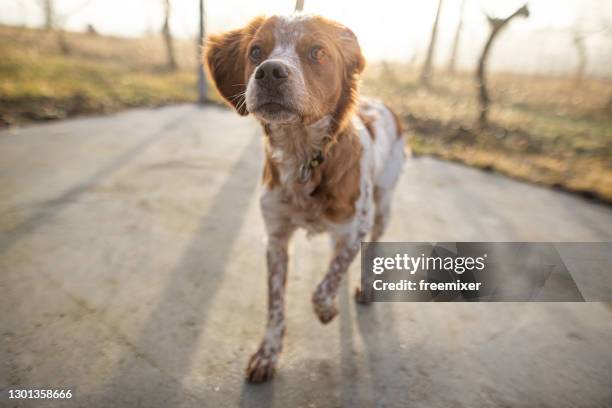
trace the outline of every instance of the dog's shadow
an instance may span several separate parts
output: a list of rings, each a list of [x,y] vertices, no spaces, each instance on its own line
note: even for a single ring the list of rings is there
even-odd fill
[[[354,300],[352,284],[344,281],[337,299],[341,311],[337,317],[338,323],[340,350],[337,361],[326,358],[316,358],[316,350],[299,365],[285,366],[281,364],[274,379],[266,383],[254,385],[246,382],[242,385],[240,407],[257,407],[286,406],[290,400],[292,406],[348,406],[385,406],[408,398],[407,391],[410,386],[403,381],[406,377],[397,375],[398,371],[405,370],[411,351],[402,343],[397,334],[395,324],[395,316],[390,303],[373,303],[369,305],[358,304]]]
[[[240,405],[241,408],[261,407],[266,408],[272,406],[274,399],[274,391],[276,380],[272,380],[262,384],[250,384],[245,381],[241,390]]]

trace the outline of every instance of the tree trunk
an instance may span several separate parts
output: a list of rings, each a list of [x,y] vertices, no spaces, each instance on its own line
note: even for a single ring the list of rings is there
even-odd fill
[[[205,11],[204,0],[199,0],[199,38],[197,43],[198,61],[198,101],[200,104],[204,104],[208,102],[207,91],[207,85],[203,62],[204,57],[202,53],[205,36]]]
[[[479,123],[481,127],[486,126],[490,104],[490,98],[487,90],[485,72],[488,54],[493,41],[499,30],[492,26],[490,35],[486,43],[480,58],[479,61],[477,73],[477,85],[480,108]]]
[[[495,39],[501,30],[514,18],[518,16],[529,17],[529,10],[527,4],[526,4],[508,17],[504,19],[498,19],[487,16],[491,31],[488,39],[485,45],[478,63],[478,68],[476,74],[476,80],[478,91],[478,98],[480,106],[480,112],[478,122],[480,127],[482,128],[486,127],[488,120],[488,114],[490,107],[490,99],[486,83],[486,73],[487,61],[490,50]]]
[[[458,53],[458,49],[460,40],[463,23],[463,17],[466,0],[462,0],[461,4],[458,24],[456,29],[452,46],[451,54],[449,59],[448,70],[449,73],[455,73],[456,67],[456,61]]]
[[[170,0],[163,0],[164,10],[164,21],[162,29],[162,35],[163,35],[167,53],[167,68],[170,70],[176,70],[177,66],[172,35],[170,29],[169,22],[171,9],[170,4]]]
[[[612,115],[612,97],[611,95],[607,102],[605,106],[604,107],[604,112],[605,112],[610,115]]]
[[[42,5],[44,17],[44,27],[46,30],[50,30],[54,28],[55,24],[55,18],[54,5],[53,0],[42,0]]]
[[[587,63],[587,56],[585,43],[585,39],[583,35],[577,32],[575,32],[573,36],[573,42],[576,48],[577,53],[578,57],[578,62],[574,76],[575,82],[576,84],[580,84],[584,76],[585,71]]]
[[[439,0],[436,14],[432,29],[430,41],[426,57],[420,77],[420,81],[421,85],[425,86],[429,86],[430,84],[433,57],[435,50],[437,35],[439,19],[443,2],[443,0]]]
[[[295,11],[295,12],[299,12],[303,11],[304,4],[304,0],[296,0]]]
[[[69,43],[68,43],[65,35],[65,31],[63,28],[59,27],[56,31],[57,35],[57,39],[59,48],[63,55],[70,55],[71,53],[71,49]]]

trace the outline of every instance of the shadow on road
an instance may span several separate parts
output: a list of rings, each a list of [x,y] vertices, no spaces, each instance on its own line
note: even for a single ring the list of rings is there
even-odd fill
[[[276,381],[274,378],[273,380],[260,384],[250,384],[245,382],[242,387],[240,403],[240,408],[268,408],[273,406],[274,394],[274,389]]]
[[[406,399],[406,390],[410,388],[406,381],[406,377],[403,372],[406,363],[410,361],[410,356],[413,348],[405,346],[398,334],[398,327],[406,327],[406,322],[396,321],[392,303],[373,303],[368,306],[356,305],[357,329],[363,340],[365,348],[364,353],[367,358],[368,375],[367,379],[369,386],[365,391],[369,394],[361,396],[362,400],[371,401],[372,405],[383,406],[396,406],[397,402]]]
[[[341,345],[340,365],[341,385],[341,401],[342,405],[347,407],[354,406],[374,404],[372,397],[373,391],[369,386],[363,386],[365,381],[361,382],[360,386],[357,386],[356,378],[364,374],[362,371],[360,374],[360,365],[358,360],[359,354],[355,347],[355,340],[353,320],[350,312],[353,307],[356,308],[355,313],[359,313],[363,310],[369,308],[369,306],[364,306],[354,305],[354,296],[352,296],[350,284],[345,281],[342,285],[339,295],[340,315],[339,330]]]
[[[119,360],[118,372],[111,381],[99,389],[97,393],[104,401],[100,401],[100,406],[105,401],[117,401],[117,395],[122,395],[131,404],[137,403],[146,406],[174,406],[189,397],[181,382],[189,371],[198,339],[204,332],[211,303],[221,283],[229,255],[243,223],[247,208],[252,201],[252,197],[259,180],[252,176],[260,170],[260,156],[254,153],[258,151],[260,137],[254,135],[229,173],[206,214],[201,218],[199,225],[179,262],[169,276],[167,285],[160,296],[159,301],[141,331],[139,338],[129,346],[132,351]],[[164,378],[164,389],[148,390],[149,384],[159,384],[159,379],[153,380],[160,372]],[[223,229],[224,245],[218,245],[219,229]],[[204,403],[191,395],[196,402]],[[228,205],[233,208],[227,212]],[[214,247],[214,254],[209,248]]]
[[[14,228],[5,233],[5,237],[0,242],[0,255],[9,249],[24,237],[39,228],[59,213],[76,200],[83,194],[129,162],[149,146],[156,142],[165,136],[175,127],[182,123],[185,118],[191,111],[187,112],[172,120],[157,131],[121,154],[95,172],[80,183],[72,187],[64,192],[56,198],[46,202],[42,210],[34,214],[19,224]]]
[[[395,318],[390,304],[357,305],[354,300],[352,286],[345,280],[341,285],[338,297],[339,312],[338,331],[340,347],[338,361],[314,352],[300,357],[300,364],[286,365],[281,364],[273,381],[255,385],[244,382],[241,392],[240,408],[264,408],[277,405],[282,401],[291,400],[295,402],[294,406],[399,406],[393,403],[399,400],[406,401],[410,387],[406,382],[405,366],[409,364],[414,345],[406,346],[398,336]],[[318,348],[326,346],[317,341],[312,347]],[[330,330],[332,327],[325,327],[321,330]],[[363,350],[359,342],[360,338],[363,342]]]

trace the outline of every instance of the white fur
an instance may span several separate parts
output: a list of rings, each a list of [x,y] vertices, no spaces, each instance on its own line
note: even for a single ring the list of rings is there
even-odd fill
[[[299,15],[294,17],[278,17],[278,21],[275,29],[275,43],[274,48],[265,61],[277,61],[285,65],[290,72],[289,79],[289,84],[291,91],[288,96],[291,98],[290,104],[301,112],[308,103],[308,95],[302,68],[300,58],[296,50],[296,45],[303,34],[300,23],[310,17]],[[258,100],[258,90],[256,84],[255,74],[257,70],[254,70],[248,80],[245,94],[247,109],[257,117],[258,113],[256,107]],[[300,119],[293,115],[286,121],[290,122]]]
[[[335,298],[339,283],[360,248],[360,243],[371,233],[371,240],[379,240],[389,220],[391,196],[401,172],[405,158],[403,138],[399,136],[392,112],[379,101],[361,100],[358,110],[373,121],[369,125],[374,131],[374,138],[356,114],[351,119],[352,129],[357,130],[361,147],[359,193],[352,218],[345,222],[337,223],[326,219],[322,208],[302,204],[311,198],[309,189],[314,182],[305,177],[302,184],[295,182],[301,175],[300,166],[322,148],[329,132],[331,117],[327,115],[311,125],[305,125],[300,121],[276,123],[262,120],[268,128],[268,152],[279,174],[279,184],[271,188],[264,186],[260,202],[268,239],[267,256],[271,302],[268,312],[268,325],[259,350],[252,357],[247,368],[248,375],[257,381],[270,378],[282,347],[282,340],[285,328],[283,308],[288,259],[287,249],[292,233],[298,228],[303,228],[310,234],[328,232],[332,238],[334,252],[325,275],[313,294],[312,301],[315,312],[323,323],[329,322],[336,315]],[[302,34],[300,22],[309,17],[298,16],[290,18],[281,18],[275,32],[275,46],[269,58],[281,61],[290,69],[291,97],[297,103],[307,103],[307,93],[299,57],[296,52],[295,45]],[[252,109],[258,99],[253,75],[247,84],[246,101],[248,109],[257,116]],[[296,184],[300,190],[295,192]]]

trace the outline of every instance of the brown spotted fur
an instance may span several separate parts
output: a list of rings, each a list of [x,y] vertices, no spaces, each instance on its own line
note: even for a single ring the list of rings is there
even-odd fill
[[[301,122],[298,126],[271,129],[269,125],[262,125],[266,136],[263,182],[267,189],[274,192],[274,200],[290,207],[293,214],[306,214],[306,222],[315,225],[320,218],[339,224],[366,213],[363,209],[356,215],[356,203],[360,196],[361,172],[361,157],[364,153],[358,132],[349,121],[354,114],[358,114],[371,137],[375,141],[374,118],[364,113],[355,112],[359,74],[364,70],[365,62],[354,34],[344,26],[321,17],[313,17],[305,21],[305,32],[295,46],[300,59],[309,102],[299,115]],[[265,19],[259,17],[243,28],[209,38],[205,48],[205,64],[220,94],[242,115],[248,115],[244,94],[247,82],[256,67],[247,56],[247,52],[255,42],[266,55],[274,49],[274,28],[278,21],[276,17]],[[247,367],[247,379],[252,382],[265,381],[273,376],[276,363],[282,348],[282,339],[285,331],[284,314],[284,298],[288,259],[288,242],[296,226],[287,220],[292,216],[280,213],[275,206],[269,207],[262,203],[262,211],[271,215],[276,221],[268,232],[268,321],[265,336],[260,347],[251,358]],[[367,222],[358,224],[355,237],[344,236],[337,240],[329,269],[313,295],[313,306],[321,322],[328,323],[337,312],[334,302],[339,283],[359,249],[359,244],[368,232]],[[310,169],[306,177],[296,176],[296,169],[316,156],[320,150],[325,158],[321,164]],[[323,46],[326,52],[315,65],[307,60],[308,51],[315,43]],[[312,124],[329,123],[321,120],[331,117],[328,127],[319,133],[312,133]],[[398,134],[401,134],[400,122],[394,113]],[[362,193],[367,197],[369,189]]]

